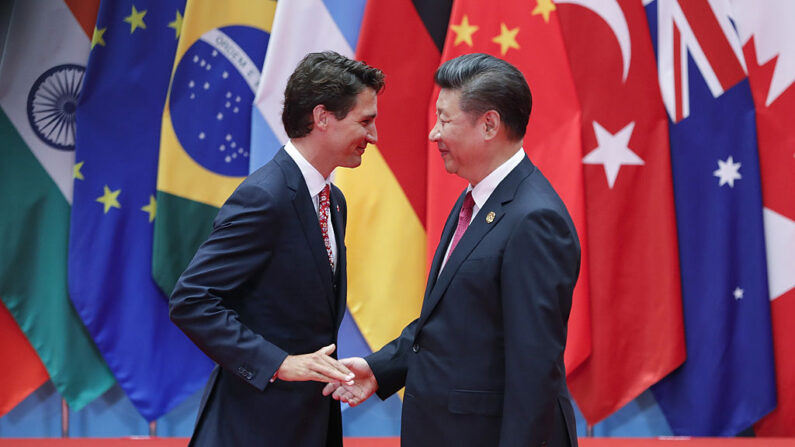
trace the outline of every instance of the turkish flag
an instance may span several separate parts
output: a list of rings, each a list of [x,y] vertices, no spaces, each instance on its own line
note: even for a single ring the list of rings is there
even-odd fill
[[[484,2],[477,0],[458,0],[454,3],[442,58],[442,62],[467,53],[488,53],[508,61],[522,71],[530,87],[533,98],[533,107],[523,146],[532,161],[544,174],[564,201],[576,226],[582,249],[582,261],[579,279],[574,293],[565,358],[566,368],[570,374],[590,355],[589,262],[586,227],[581,152],[580,110],[569,69],[554,3],[550,1],[529,2],[515,0],[495,2]],[[436,146],[431,144],[428,151],[428,190],[427,207],[428,257],[430,261],[441,235],[442,227],[457,197],[466,186],[466,181],[446,172]],[[435,123],[435,103],[439,90],[437,86],[431,100],[429,123]]]
[[[569,375],[569,388],[587,420],[591,425],[607,417],[668,374],[685,360],[685,348],[676,223],[672,181],[667,118],[657,83],[656,64],[643,4],[632,0],[620,0],[616,2],[593,2],[588,6],[558,2],[561,26],[574,81],[582,109],[582,141],[591,275],[592,354],[581,367]]]

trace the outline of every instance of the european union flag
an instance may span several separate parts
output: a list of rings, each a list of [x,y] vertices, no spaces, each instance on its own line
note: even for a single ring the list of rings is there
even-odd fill
[[[749,427],[776,406],[769,298],[766,267],[759,164],[754,107],[737,35],[728,19],[729,15],[718,2],[659,0],[646,7],[658,61],[661,89],[670,120],[670,139],[675,201],[679,236],[687,361],[652,389],[675,435],[732,436]]]
[[[74,199],[70,232],[69,285],[72,301],[117,380],[139,412],[149,421],[161,416],[203,385],[212,367],[211,361],[169,320],[166,297],[153,281],[151,269],[153,226],[157,208],[155,195],[162,112],[182,22],[184,0],[102,0],[78,109]]]

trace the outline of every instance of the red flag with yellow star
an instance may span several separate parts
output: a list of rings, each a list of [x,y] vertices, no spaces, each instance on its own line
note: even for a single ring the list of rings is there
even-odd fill
[[[587,421],[594,424],[626,404],[681,364],[685,357],[678,247],[668,135],[667,118],[657,83],[657,70],[645,12],[640,2],[629,0],[585,6],[578,2],[560,0],[557,5],[564,39],[575,85],[582,108],[582,147],[591,266],[592,354],[582,366],[568,376],[569,387]]]
[[[573,372],[590,354],[589,268],[586,235],[581,146],[580,111],[565,51],[555,7],[551,0],[486,2],[475,0],[457,0],[453,6],[448,34],[442,57],[444,61],[469,53],[488,53],[506,60],[520,69],[528,81],[533,97],[533,107],[523,147],[535,165],[539,167],[565,202],[577,228],[582,248],[582,261],[579,279],[574,294],[565,359],[567,371]],[[466,184],[464,180],[446,173],[435,145],[430,145],[428,153],[428,191],[433,191],[428,197],[427,225],[428,231],[428,255],[430,259],[439,240],[444,222],[454,202]],[[435,122],[435,99],[439,93],[437,87],[430,103],[430,121]]]

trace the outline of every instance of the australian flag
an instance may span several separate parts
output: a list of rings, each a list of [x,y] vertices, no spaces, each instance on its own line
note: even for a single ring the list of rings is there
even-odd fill
[[[153,281],[151,271],[153,225],[157,208],[155,192],[162,112],[181,26],[185,0],[102,0],[83,87],[77,111],[76,158],[74,200],[71,220],[69,266],[69,288],[73,303],[117,380],[141,415],[150,421],[158,418],[203,385],[212,366],[211,361],[169,320],[167,298]]]
[[[652,389],[675,435],[732,436],[748,428],[776,406],[776,398],[769,300],[762,215],[762,200],[754,107],[739,40],[729,16],[728,2],[700,0],[656,0],[646,7],[657,58],[660,86],[669,118],[671,153],[679,241],[687,356],[685,363]]]

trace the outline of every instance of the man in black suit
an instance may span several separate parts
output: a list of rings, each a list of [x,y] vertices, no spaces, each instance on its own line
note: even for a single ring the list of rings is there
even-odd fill
[[[309,54],[301,61],[287,83],[282,119],[290,140],[271,161],[244,180],[218,212],[212,232],[181,277],[170,299],[170,317],[217,365],[205,390],[191,443],[195,446],[342,446],[342,433],[339,403],[320,394],[324,382],[350,381],[354,375],[332,356],[346,305],[346,258],[344,240],[347,207],[342,192],[328,180],[335,167],[358,167],[367,144],[376,143],[377,96],[384,84],[382,71],[332,52]]]
[[[383,399],[405,386],[402,418],[401,443],[406,446],[577,446],[574,414],[565,380],[566,376],[563,359],[572,294],[579,271],[580,249],[577,232],[563,203],[546,179],[525,155],[522,144],[531,109],[531,93],[522,73],[506,62],[485,54],[468,54],[444,63],[434,77],[441,89],[437,102],[437,121],[429,136],[437,145],[447,170],[470,182],[449,215],[431,266],[420,317],[405,328],[400,337],[366,358],[342,359],[357,376],[353,385],[328,384],[323,391],[354,406],[375,392]]]

